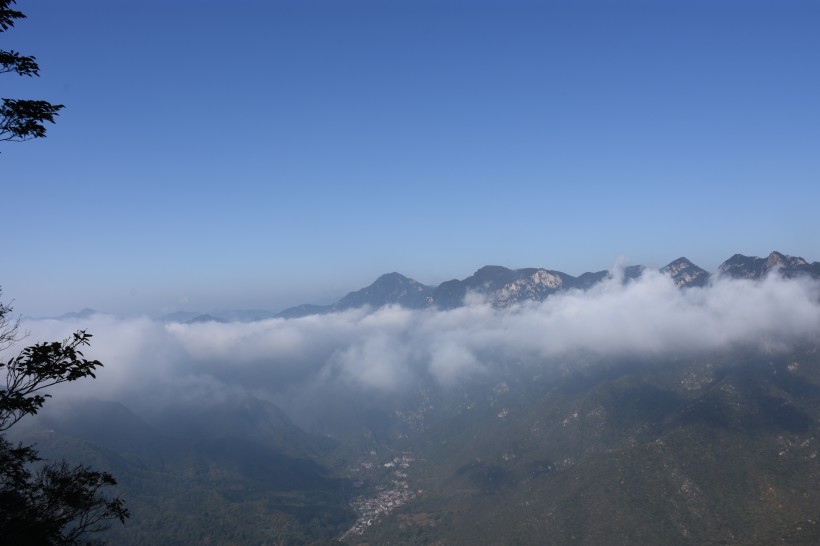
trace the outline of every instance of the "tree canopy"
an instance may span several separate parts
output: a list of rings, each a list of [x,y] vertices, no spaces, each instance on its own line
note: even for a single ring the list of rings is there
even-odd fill
[[[85,465],[72,466],[65,461],[45,464],[33,446],[14,445],[0,434],[0,536],[7,544],[31,544],[76,545],[93,544],[88,535],[105,528],[108,520],[124,521],[129,515],[122,499],[105,497],[104,488],[117,484],[111,473],[94,471]],[[98,361],[86,359],[80,349],[88,345],[91,335],[79,330],[69,339],[59,342],[40,343],[24,348],[18,355],[0,363],[0,374],[6,373],[5,387],[0,389],[0,431],[6,431],[26,415],[36,414],[50,396],[44,390],[55,385],[94,375],[94,371],[103,365]],[[11,319],[12,307],[0,303],[0,350],[7,349],[18,340],[18,320]]]
[[[36,138],[42,138],[46,136],[46,123],[54,123],[56,117],[64,106],[60,104],[53,104],[44,100],[2,98],[0,105],[0,141],[24,141]],[[17,75],[30,77],[39,76],[39,66],[34,56],[25,55],[13,50],[0,50],[0,74],[16,73]],[[0,0],[0,32],[4,32],[14,27],[16,21],[26,17],[23,13],[11,8],[17,0]]]

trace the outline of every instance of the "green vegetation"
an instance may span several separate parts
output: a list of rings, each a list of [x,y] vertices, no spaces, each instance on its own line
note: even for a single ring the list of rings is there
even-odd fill
[[[36,442],[43,453],[87,461],[118,476],[117,492],[127,498],[132,515],[126,527],[109,529],[104,536],[109,543],[122,545],[163,544],[310,544],[338,536],[352,524],[354,515],[348,503],[352,488],[349,480],[334,478],[316,459],[324,448],[321,443],[301,432],[266,404],[252,400],[242,404],[214,404],[214,412],[200,412],[200,423],[212,425],[210,429],[188,437],[170,436],[146,423],[119,403],[84,400],[63,403],[59,412],[46,412],[33,424],[20,431],[26,440]],[[253,407],[257,417],[254,429],[247,425],[242,407]],[[216,414],[234,422],[232,429],[219,430],[214,418]],[[281,448],[271,439],[277,436],[284,437],[289,449]],[[192,416],[185,416],[183,422],[192,430],[198,429]],[[179,418],[185,412],[177,408],[163,420]]]
[[[818,426],[820,419],[820,359],[812,346],[783,355],[737,352],[671,360],[620,362],[606,361],[552,380],[508,382],[501,395],[487,388],[483,402],[454,415],[445,416],[413,440],[417,456],[427,462],[413,478],[426,493],[356,539],[364,543],[440,544],[817,544],[820,540],[816,509],[820,504]],[[425,514],[424,524],[415,524],[418,514]]]
[[[15,445],[0,436],[0,537],[9,544],[49,544],[72,545],[89,543],[89,534],[103,530],[107,520],[123,521],[130,515],[120,498],[109,499],[102,492],[117,483],[109,472],[95,471],[84,465],[71,466],[65,460],[46,465],[33,447],[21,444]],[[0,431],[7,431],[24,417],[37,414],[49,396],[43,390],[55,385],[91,376],[102,365],[99,361],[85,359],[80,349],[89,343],[91,335],[81,331],[64,341],[38,344],[24,348],[18,356],[0,363],[0,368],[5,374],[5,388],[0,389]],[[0,349],[4,349],[17,340],[17,322],[10,320],[11,308],[0,303]]]

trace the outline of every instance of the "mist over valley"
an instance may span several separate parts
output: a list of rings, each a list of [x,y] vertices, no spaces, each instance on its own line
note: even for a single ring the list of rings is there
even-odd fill
[[[486,267],[465,279],[430,288],[394,273],[332,305],[271,314],[150,318],[124,318],[93,312],[22,322],[30,340],[59,339],[80,328],[94,333],[90,354],[105,364],[95,380],[62,386],[48,406],[18,433],[50,456],[79,456],[122,477],[119,487],[135,514],[126,527],[109,531],[114,542],[135,545],[150,536],[164,543],[228,540],[306,544],[316,541],[427,543],[602,543],[614,528],[625,543],[765,543],[786,535],[791,543],[812,543],[820,532],[814,524],[818,472],[816,436],[820,414],[820,264],[773,252],[767,259],[733,256],[711,275],[683,258],[659,270],[623,266],[575,278],[554,270]],[[462,300],[450,298],[464,287]]]

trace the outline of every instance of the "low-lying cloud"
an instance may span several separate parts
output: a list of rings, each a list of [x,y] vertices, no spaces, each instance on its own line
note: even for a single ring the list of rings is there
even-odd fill
[[[87,319],[63,321],[50,320],[28,321],[21,326],[31,333],[26,342],[62,339],[81,327],[95,335],[86,356],[100,359],[105,366],[96,379],[70,388],[106,399],[136,394],[146,401],[171,395],[178,398],[208,396],[231,390],[270,394],[319,385],[394,392],[423,376],[447,387],[472,375],[490,373],[498,367],[516,365],[539,366],[577,351],[605,356],[689,353],[744,346],[777,350],[801,339],[814,338],[820,333],[820,283],[806,279],[784,280],[773,276],[763,281],[719,279],[707,287],[680,290],[663,274],[647,272],[641,279],[624,284],[616,277],[587,291],[572,291],[554,295],[545,300],[499,309],[480,298],[471,297],[469,305],[449,311],[406,309],[394,306],[375,310],[359,309],[334,314],[244,323],[165,324],[146,318],[122,319],[100,314]]]

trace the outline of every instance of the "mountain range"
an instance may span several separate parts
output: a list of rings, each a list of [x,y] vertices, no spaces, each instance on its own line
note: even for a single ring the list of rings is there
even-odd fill
[[[487,298],[497,307],[505,307],[526,301],[542,301],[552,294],[575,289],[586,290],[612,275],[611,271],[586,272],[576,277],[559,271],[542,268],[509,269],[501,266],[489,265],[481,268],[472,275],[462,280],[455,279],[444,282],[434,288],[395,272],[383,275],[368,287],[352,292],[329,306],[306,304],[286,309],[274,316],[281,318],[295,318],[315,314],[331,313],[366,306],[377,308],[392,304],[415,309],[430,307],[442,309],[452,309],[463,305],[467,293],[475,293]],[[820,262],[809,263],[803,258],[790,256],[774,251],[766,258],[753,257],[736,254],[721,264],[715,275],[732,278],[761,279],[775,271],[788,278],[804,275],[820,279]],[[713,276],[683,256],[662,267],[659,271],[670,276],[678,287],[683,288],[705,286]],[[648,268],[637,265],[623,268],[624,282],[640,277]]]
[[[586,272],[576,277],[560,271],[543,268],[510,269],[502,266],[486,265],[467,278],[448,280],[436,286],[425,285],[398,272],[383,274],[367,287],[351,292],[330,305],[303,304],[287,308],[279,312],[261,309],[230,309],[207,313],[192,311],[179,311],[158,317],[164,322],[193,323],[222,322],[252,322],[274,318],[290,319],[337,312],[364,307],[377,309],[391,304],[411,309],[433,308],[446,310],[463,306],[468,293],[473,293],[485,298],[497,307],[506,307],[528,301],[542,301],[553,294],[573,290],[587,290],[615,274],[609,270]],[[759,280],[775,272],[786,278],[805,276],[820,280],[820,262],[809,262],[803,258],[774,251],[765,258],[735,254],[720,265],[715,273],[710,273],[682,256],[657,270],[671,277],[678,288],[704,287],[714,278],[725,278]],[[651,268],[640,265],[625,266],[621,272],[624,283],[638,278]],[[92,309],[84,309],[79,312],[68,313],[54,318],[61,319],[87,318],[98,312]]]

